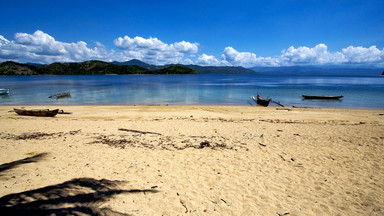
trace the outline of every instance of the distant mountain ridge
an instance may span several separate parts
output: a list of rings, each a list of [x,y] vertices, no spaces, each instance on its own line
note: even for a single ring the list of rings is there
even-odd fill
[[[242,67],[220,66],[204,66],[192,65],[170,64],[162,66],[151,65],[136,59],[124,62],[107,62],[95,60],[81,62],[65,63],[40,64],[32,63],[28,63],[24,64],[10,61],[4,62],[0,64],[0,75],[86,75],[109,74],[192,74],[197,73],[201,74],[214,73],[233,73],[237,74],[256,73],[255,71]]]
[[[136,59],[132,59],[132,60],[124,62],[112,62],[112,64],[121,65],[135,65],[151,70],[157,70],[165,68],[170,66],[177,65],[181,65],[181,66],[189,68],[195,71],[200,74],[221,73],[230,73],[243,74],[256,73],[254,70],[238,66],[201,66],[197,65],[169,64],[161,66],[151,65]]]
[[[145,68],[149,70],[155,70],[157,69],[156,66],[152,65],[146,63],[136,59],[132,59],[132,60],[124,62],[120,62],[116,61],[111,62],[112,64],[119,65],[125,65],[130,66],[134,65],[139,66],[143,68]]]
[[[194,70],[200,74],[220,73],[227,74],[225,73],[244,74],[266,74],[275,75],[279,74],[296,75],[370,75],[375,76],[384,73],[383,68],[375,68],[371,67],[363,68],[365,67],[345,66],[291,66],[269,67],[255,67],[247,68],[236,66],[210,66],[188,65],[181,65],[187,67]],[[158,70],[162,68],[167,67],[174,64],[172,64],[161,66],[151,65],[136,59],[124,62],[112,62],[113,64],[124,65],[137,65],[144,68],[151,70]]]
[[[43,64],[31,63],[26,63],[24,64],[10,61],[4,62],[0,64],[0,75],[71,75],[80,74],[84,75],[101,74],[188,74],[192,73],[207,74],[262,74],[279,75],[283,74],[290,75],[367,75],[373,76],[384,75],[383,68],[368,68],[348,66],[292,66],[270,67],[256,67],[248,68],[232,66],[206,66],[192,65],[170,64],[161,66],[148,64],[137,59],[133,59],[125,62],[107,62],[95,60],[80,62]]]

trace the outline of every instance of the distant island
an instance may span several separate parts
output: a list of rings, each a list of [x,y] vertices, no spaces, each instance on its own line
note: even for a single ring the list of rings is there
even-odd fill
[[[45,65],[31,64],[23,64],[10,61],[4,62],[0,65],[0,75],[96,75],[119,74],[196,74],[197,72],[189,68],[179,65],[173,65],[163,68],[155,70],[151,70],[135,65],[118,65],[101,61],[92,60],[92,61],[79,62],[75,63],[54,63]]]
[[[255,73],[255,71],[241,67],[231,67],[223,66],[217,67],[213,66],[181,65],[177,64],[160,66],[151,65],[135,59],[127,62],[106,62],[95,60],[87,61],[83,62],[65,63],[39,64],[31,63],[24,64],[11,61],[4,62],[0,64],[0,75],[99,75],[118,74],[116,75],[125,74],[186,74],[209,73]]]

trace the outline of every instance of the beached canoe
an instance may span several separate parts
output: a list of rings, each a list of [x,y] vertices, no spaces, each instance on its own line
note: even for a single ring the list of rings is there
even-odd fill
[[[262,97],[258,94],[257,93],[257,97],[256,99],[253,95],[252,98],[257,104],[258,104],[262,106],[263,106],[267,107],[271,101],[271,99],[269,98],[266,99]]]
[[[51,117],[53,117],[58,114],[59,110],[59,109],[50,110],[48,109],[35,109],[31,110],[21,109],[14,108],[14,110],[17,114],[21,115],[32,116]]]
[[[342,95],[338,96],[323,96],[307,95],[303,95],[301,96],[305,99],[339,99],[343,97]]]

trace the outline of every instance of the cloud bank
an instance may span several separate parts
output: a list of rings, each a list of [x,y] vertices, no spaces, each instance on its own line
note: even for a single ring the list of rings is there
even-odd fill
[[[63,62],[80,61],[88,59],[100,59],[104,58],[105,50],[99,46],[92,48],[88,48],[86,43],[82,41],[75,43],[66,43],[57,41],[49,35],[41,31],[37,31],[32,34],[22,33],[15,33],[15,41],[9,41],[0,35],[0,60],[2,61],[6,60],[23,61],[35,62],[40,63]]]
[[[160,65],[174,63],[187,64],[241,66],[245,67],[262,66],[282,66],[305,65],[342,65],[348,64],[378,66],[384,67],[384,49],[380,49],[375,46],[368,47],[354,46],[350,46],[339,51],[335,52],[331,52],[325,44],[319,44],[314,47],[291,47],[283,50],[279,56],[267,57],[258,56],[254,53],[250,52],[241,52],[232,47],[225,47],[219,59],[212,55],[204,53],[199,54],[199,44],[195,42],[180,41],[169,44],[163,42],[157,38],[145,38],[137,36],[132,38],[128,36],[120,37],[116,38],[113,42],[116,49],[107,49],[101,42],[96,42],[94,46],[90,47],[86,42],[81,41],[69,43],[58,41],[48,34],[38,30],[32,34],[24,33],[16,33],[13,41],[9,40],[0,35],[0,62],[11,60],[21,62],[49,63],[56,62],[72,62],[92,60],[115,61],[127,61],[133,59],[138,59],[151,64]]]
[[[184,63],[192,63],[193,61],[187,58],[187,54],[193,54],[197,53],[199,44],[184,41],[167,44],[156,38],[151,38],[147,39],[140,37],[131,38],[127,36],[118,38],[113,41],[118,50],[108,50],[101,42],[96,42],[95,47],[90,48],[86,42],[81,41],[74,43],[68,43],[57,41],[51,36],[39,30],[32,34],[20,33],[15,33],[15,40],[9,41],[0,34],[0,61],[5,61],[10,60],[24,62],[49,63],[56,62],[73,62],[91,60],[116,61],[127,61],[133,59],[138,59],[153,64]]]
[[[114,40],[114,45],[118,48],[125,59],[139,59],[146,62],[156,64],[182,63],[191,62],[187,59],[184,59],[186,54],[193,54],[198,52],[199,43],[192,43],[184,41],[178,42],[171,44],[167,44],[156,38],[152,38],[146,39],[138,36],[131,38],[127,36],[121,37]]]
[[[222,61],[230,65],[255,66],[282,66],[305,65],[329,65],[352,64],[364,64],[369,65],[384,66],[384,49],[380,50],[375,45],[368,48],[350,46],[344,49],[340,52],[330,52],[325,44],[319,44],[312,48],[304,46],[296,48],[292,46],[287,49],[282,51],[280,56],[272,57],[257,57],[256,54],[247,52],[239,52],[231,47],[226,47],[222,55]]]

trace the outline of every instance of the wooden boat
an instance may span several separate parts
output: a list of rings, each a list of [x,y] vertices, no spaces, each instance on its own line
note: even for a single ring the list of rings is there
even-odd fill
[[[266,99],[262,97],[258,94],[257,93],[257,97],[256,99],[253,95],[252,98],[255,102],[256,100],[256,103],[262,106],[263,106],[267,107],[271,101],[271,99],[269,98]]]
[[[326,100],[333,99],[339,99],[343,97],[342,95],[338,96],[323,96],[307,95],[303,95],[301,96],[305,99],[328,99]]]
[[[71,96],[70,92],[64,92],[66,93],[61,93],[49,96],[49,98],[54,98],[58,99],[66,97],[70,97]]]
[[[53,117],[58,114],[59,110],[59,109],[50,110],[48,109],[32,109],[34,110],[18,109],[14,108],[14,110],[17,114],[21,115],[32,116],[52,117]]]
[[[9,92],[9,89],[5,88],[1,88],[0,91],[0,95],[5,95],[9,94],[10,90]]]

